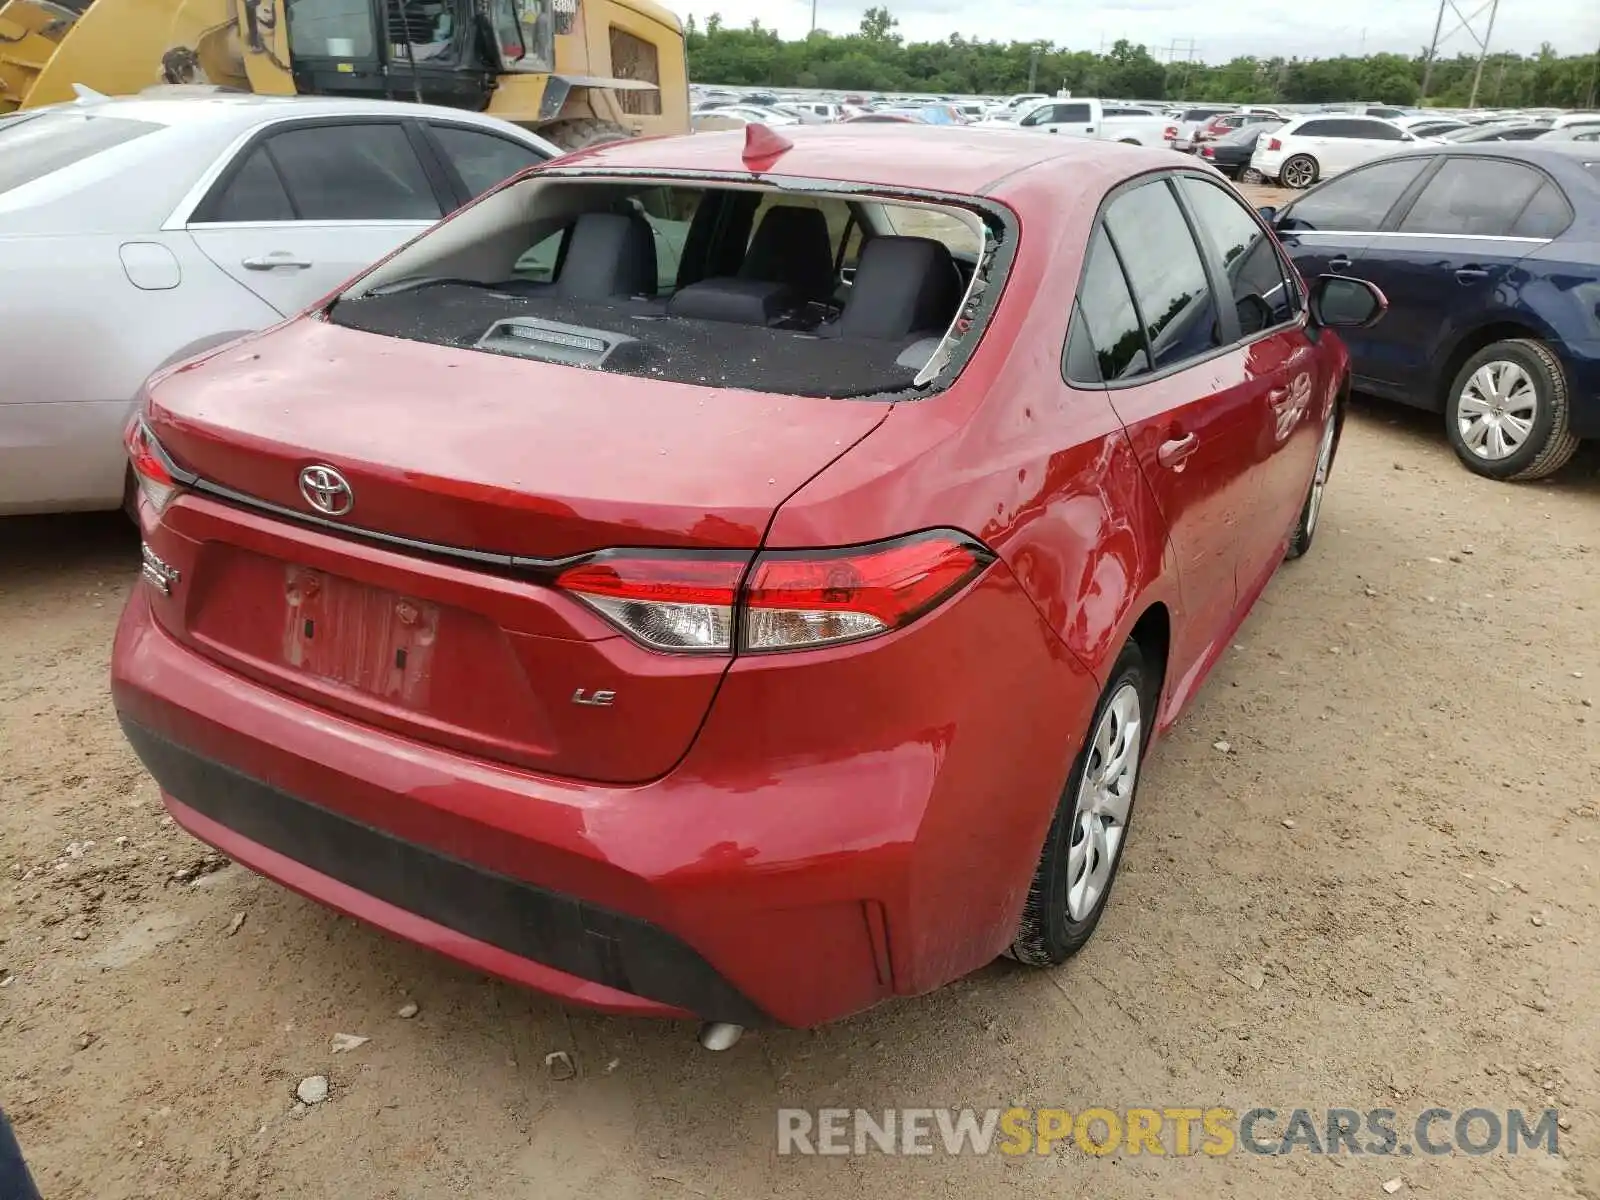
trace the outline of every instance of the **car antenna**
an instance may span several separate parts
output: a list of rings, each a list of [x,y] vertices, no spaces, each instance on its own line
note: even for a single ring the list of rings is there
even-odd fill
[[[399,9],[402,28],[401,32],[404,42],[412,80],[414,99],[419,104],[424,103],[416,59],[414,45],[411,38],[410,13],[411,0],[401,0]]]
[[[793,148],[792,141],[763,124],[756,122],[745,125],[745,145],[742,156],[745,165],[754,173],[760,174],[767,170],[788,150]]]
[[[109,101],[110,97],[81,83],[73,83],[72,89],[76,97],[76,102],[87,105],[104,103]]]

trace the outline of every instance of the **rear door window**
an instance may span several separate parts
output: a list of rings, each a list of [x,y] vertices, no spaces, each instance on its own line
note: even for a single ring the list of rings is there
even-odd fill
[[[408,135],[400,124],[366,123],[293,128],[271,135],[264,143],[301,220],[322,221],[434,220],[442,215],[441,206]]]
[[[1158,371],[1204,354],[1221,344],[1213,299],[1202,259],[1185,218],[1165,180],[1141,186],[1116,198],[1106,211],[1105,224],[1122,261],[1135,300],[1142,316],[1151,353],[1153,369]]]
[[[1485,236],[1510,236],[1521,213],[1546,181],[1543,174],[1515,162],[1468,158],[1448,158],[1423,189],[1398,227],[1402,233],[1455,233]]]
[[[0,194],[106,151],[162,129],[160,124],[68,111],[41,113],[0,125]]]
[[[1069,361],[1069,377],[1073,382],[1091,383],[1132,378],[1149,371],[1150,362],[1141,322],[1120,263],[1104,229],[1099,228],[1092,239],[1079,298],[1079,311],[1098,366],[1098,379],[1091,377],[1086,367],[1077,370]]]
[[[1400,142],[1406,140],[1406,135],[1399,128],[1384,121],[1372,120],[1353,120],[1338,123],[1343,130],[1336,135],[1372,141],[1389,141]]]
[[[547,157],[531,147],[505,137],[456,125],[432,124],[431,128],[446,159],[460,177],[471,197],[476,198],[521,171],[547,161]]]
[[[1290,207],[1282,227],[1286,231],[1309,232],[1370,232],[1379,230],[1393,205],[1431,162],[1427,157],[1393,159],[1358,168],[1330,181]]]
[[[1559,187],[1547,179],[1525,205],[1511,231],[1514,237],[1554,238],[1564,231],[1573,220],[1573,209]]]
[[[292,222],[295,218],[294,209],[278,172],[264,146],[258,146],[244,158],[219,192],[208,201],[196,218],[198,223],[245,223]]]

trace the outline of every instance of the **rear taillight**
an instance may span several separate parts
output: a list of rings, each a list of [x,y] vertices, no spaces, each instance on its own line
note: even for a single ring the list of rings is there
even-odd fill
[[[1164,131],[1163,136],[1164,140],[1173,141],[1177,139],[1178,135],[1178,130],[1176,126],[1167,126]]]
[[[157,514],[161,513],[181,488],[184,482],[140,415],[135,415],[125,430],[124,444],[140,491]]]
[[[1213,147],[1208,145],[1201,147],[1200,152],[1201,156],[1207,158],[1214,158],[1215,152]]]
[[[600,554],[559,574],[556,586],[574,595],[649,648],[674,651],[727,652],[732,648],[734,611],[740,583],[748,566],[748,556],[693,556],[643,551],[617,551]]]
[[[1282,149],[1282,144],[1280,139],[1274,137],[1269,139],[1267,149],[1270,151],[1278,151]]]
[[[954,595],[994,559],[992,552],[963,533],[939,530],[867,546],[817,551],[776,551],[760,554],[752,564],[741,555],[610,550],[563,571],[554,581],[642,644],[661,651],[731,653],[736,643],[741,651],[757,653],[825,646],[868,638],[906,626]]]

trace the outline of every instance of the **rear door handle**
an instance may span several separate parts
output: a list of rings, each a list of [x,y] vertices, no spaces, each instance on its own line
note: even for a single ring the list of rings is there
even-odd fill
[[[312,262],[295,257],[291,251],[277,251],[266,255],[246,258],[242,260],[242,266],[248,270],[263,271],[279,268],[289,268],[299,270],[308,269],[314,266]]]
[[[1157,460],[1161,466],[1178,471],[1182,470],[1185,463],[1198,447],[1199,442],[1198,435],[1192,432],[1182,437],[1165,441],[1158,447]]]
[[[1455,270],[1455,276],[1461,283],[1470,283],[1487,279],[1490,271],[1479,266],[1470,264]]]
[[[1352,260],[1346,255],[1340,254],[1331,259],[1328,264],[1329,268],[1334,271],[1344,271],[1349,269],[1352,265]]]

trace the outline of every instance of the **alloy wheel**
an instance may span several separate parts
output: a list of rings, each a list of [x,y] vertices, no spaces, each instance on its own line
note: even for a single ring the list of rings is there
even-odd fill
[[[1492,461],[1503,460],[1520,450],[1532,432],[1539,403],[1537,387],[1531,375],[1520,364],[1506,360],[1496,360],[1484,364],[1469,379],[1457,400],[1457,423],[1462,443],[1477,457]]]
[[[1142,748],[1142,708],[1140,694],[1132,682],[1124,682],[1106,706],[1090,742],[1083,777],[1076,798],[1068,850],[1067,873],[1067,908],[1069,918],[1076,923],[1091,916],[1104,896],[1127,828]]]
[[[1290,160],[1283,169],[1282,177],[1285,184],[1291,188],[1298,189],[1308,188],[1314,180],[1314,168],[1310,161],[1302,157],[1297,157]]]
[[[1337,430],[1337,413],[1330,413],[1324,428],[1306,514],[1304,531],[1307,541],[1316,528],[1327,481],[1330,475]]]

